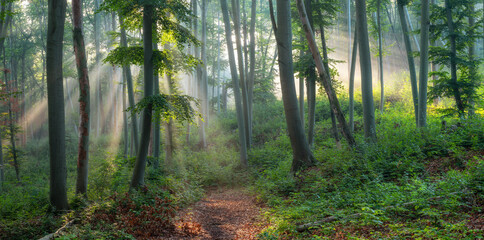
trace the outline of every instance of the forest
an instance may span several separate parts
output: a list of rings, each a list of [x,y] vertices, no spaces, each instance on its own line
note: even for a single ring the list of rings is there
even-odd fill
[[[0,239],[295,239],[484,239],[484,2],[478,0],[72,0],[0,0]]]

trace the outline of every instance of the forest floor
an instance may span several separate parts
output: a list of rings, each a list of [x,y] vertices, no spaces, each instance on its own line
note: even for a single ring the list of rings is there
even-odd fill
[[[182,211],[178,212],[178,219],[175,224],[178,234],[164,239],[248,239],[256,239],[258,234],[267,224],[263,219],[261,215],[264,206],[256,201],[256,198],[248,193],[245,189],[235,188],[237,189],[221,189],[209,190],[205,198]]]

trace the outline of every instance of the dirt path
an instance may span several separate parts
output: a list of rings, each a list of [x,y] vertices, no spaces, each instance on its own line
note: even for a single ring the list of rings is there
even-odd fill
[[[179,214],[180,219],[176,224],[177,228],[185,235],[183,236],[172,237],[168,239],[245,239],[243,240],[256,239],[257,234],[266,226],[260,216],[261,208],[256,202],[255,198],[240,189],[221,189],[209,191],[206,197],[189,208]]]

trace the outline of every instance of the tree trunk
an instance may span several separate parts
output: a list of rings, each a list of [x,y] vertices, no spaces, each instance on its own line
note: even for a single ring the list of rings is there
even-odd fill
[[[129,65],[124,65],[123,68],[123,73],[126,79],[128,95],[129,105],[130,107],[134,107],[135,105],[134,90],[132,77],[131,70]],[[132,111],[131,114],[132,132],[133,136],[132,136],[134,144],[134,151],[137,153],[139,149],[139,136],[138,129],[137,114]],[[120,38],[122,47],[128,47],[127,42],[127,37],[126,32],[124,26],[123,28],[124,21],[121,16],[120,14],[119,16],[119,20],[121,28],[121,33]]]
[[[473,37],[474,39],[475,32],[474,28],[475,26],[475,19],[474,17],[471,13],[468,18],[469,26],[470,30],[468,31],[467,35]],[[476,41],[474,40],[470,43],[470,44],[468,48],[469,61],[472,63],[476,62],[475,61],[475,45]],[[477,80],[477,69],[475,64],[471,64],[469,68],[469,79],[473,82]],[[474,103],[471,99],[469,102],[470,106],[469,107],[469,114],[472,115],[475,113],[474,108]],[[475,7],[473,2],[470,2],[469,7],[470,12],[474,13],[475,11]]]
[[[167,122],[166,127],[166,133],[165,154],[165,159],[166,165],[171,166],[173,165],[174,139],[174,131],[173,120],[171,119]],[[174,94],[173,80],[171,75],[167,74],[168,89],[169,93],[170,94]]]
[[[381,113],[383,113],[384,105],[384,87],[383,66],[383,57],[382,42],[381,21],[381,0],[377,0],[377,21],[378,41],[379,69],[380,89],[381,90],[380,101],[380,109]]]
[[[317,69],[328,98],[332,109],[342,127],[343,135],[348,142],[350,146],[354,146],[356,143],[351,133],[345,120],[344,114],[342,113],[339,102],[332,86],[327,72],[326,71],[314,38],[313,32],[310,26],[302,0],[298,0],[296,2],[300,18],[308,43],[310,49]]]
[[[240,148],[240,162],[243,168],[247,168],[248,166],[247,148],[246,139],[245,133],[246,133],[243,113],[239,86],[239,82],[237,74],[237,70],[235,62],[234,50],[233,47],[231,30],[227,4],[226,0],[220,0],[221,8],[225,27],[225,31],[227,44],[227,49],[229,57],[229,62],[232,80],[236,108],[238,128]]]
[[[421,31],[420,29],[421,38],[420,47],[421,45],[420,58],[419,88],[418,118],[418,127],[426,127],[427,105],[427,93],[428,71],[428,67],[429,59],[428,61],[429,43],[429,28],[430,24],[429,13],[429,0],[422,0],[421,5]]]
[[[323,27],[320,25],[321,38],[323,54],[324,62],[324,66],[328,75],[328,77],[331,83],[333,82],[330,72],[329,65],[329,60],[327,52],[327,48],[324,31]],[[333,135],[335,140],[338,147],[340,146],[340,140],[338,132],[338,126],[337,128],[336,118],[334,113],[331,109],[331,106],[330,109],[330,113],[332,124]]]
[[[160,149],[161,135],[160,137],[161,133],[160,119],[156,118],[155,117],[154,121],[153,146],[154,144],[153,151],[153,155],[154,159],[153,168],[158,170],[159,166]],[[154,69],[153,83],[154,85],[154,95],[158,95],[160,94],[159,83],[159,74],[158,69]],[[155,51],[158,50],[158,40],[156,37],[153,44],[153,48]]]
[[[356,64],[357,48],[358,44],[357,46],[358,41],[357,36],[358,31],[355,29],[352,52],[351,61],[350,77],[349,82],[349,123],[350,131],[353,132],[354,130],[354,80]]]
[[[456,39],[457,35],[454,29],[454,24],[452,14],[452,8],[450,0],[445,0],[445,6],[447,21],[448,28],[449,32],[450,50],[450,59],[451,81],[454,96],[457,108],[460,116],[464,113],[464,106],[461,98],[461,94],[459,88],[459,83],[457,79],[457,62]]]
[[[304,94],[304,89],[305,85],[304,82],[304,78],[303,74],[299,74],[299,112],[301,120],[303,126],[305,126],[304,121]],[[300,49],[300,59],[302,59],[304,53],[303,49]],[[303,41],[303,37],[301,34],[300,40],[301,44]],[[308,138],[309,144],[310,146],[311,144],[311,142]],[[308,135],[309,137],[309,132]]]
[[[8,114],[8,125],[10,133],[9,135],[10,139],[12,154],[13,161],[13,165],[15,170],[17,182],[20,182],[20,178],[18,158],[17,153],[15,141],[15,135],[16,135],[14,127],[15,121],[13,114],[14,114],[12,110],[12,101],[14,100],[13,83],[12,81],[8,81],[7,72],[8,71],[3,71],[4,73],[4,78],[6,87],[7,95],[9,99],[7,102]],[[4,69],[7,69],[6,60],[6,56],[5,45],[3,48],[3,61]],[[13,67],[10,68],[12,72],[13,74]]]
[[[249,124],[248,106],[247,83],[245,72],[244,62],[243,57],[243,47],[241,41],[242,37],[240,33],[240,19],[239,15],[240,13],[239,4],[238,0],[232,0],[233,15],[234,29],[236,42],[238,59],[238,63],[240,78],[242,94],[242,102],[244,117],[244,122],[245,126],[244,128],[245,132],[247,149],[250,149],[250,145],[251,145],[249,137],[250,136],[248,122]]]
[[[63,53],[63,44],[64,28],[66,9],[66,4],[65,0],[48,0],[48,21],[47,44],[47,62],[46,60],[47,76],[48,108],[49,132],[50,166],[50,202],[56,211],[68,209],[66,181],[67,175],[65,152],[65,124],[64,101],[62,61]]]
[[[87,61],[84,40],[82,29],[82,0],[72,0],[73,20],[73,42],[77,68],[80,94],[79,97],[80,114],[79,133],[78,158],[77,163],[77,171],[76,194],[80,194],[86,197],[87,193],[88,180],[89,138],[90,108],[89,79]]]
[[[416,122],[418,122],[418,93],[417,80],[414,60],[413,55],[412,48],[409,35],[409,31],[407,26],[407,22],[405,17],[404,10],[403,0],[397,0],[397,6],[400,19],[401,27],[403,32],[403,36],[407,54],[407,58],[409,67],[410,79],[412,91],[412,96],[414,105],[414,109]]]
[[[152,33],[153,27],[153,5],[145,5],[143,13],[143,36],[144,58],[144,77],[145,81],[144,86],[144,97],[146,98],[153,95],[153,75],[154,71],[153,62],[153,43],[152,39],[153,35]],[[152,105],[150,103],[143,112],[142,130],[139,149],[138,151],[130,189],[134,189],[144,185],[144,177],[147,159],[151,128]]]
[[[373,98],[372,84],[371,60],[368,36],[367,24],[366,11],[366,0],[356,0],[356,18],[358,33],[358,38],[360,53],[361,84],[362,92],[363,112],[364,128],[365,136],[369,141],[374,142],[376,141],[376,133]]]
[[[315,161],[304,133],[304,129],[299,114],[297,98],[294,82],[293,64],[292,55],[292,38],[290,0],[277,0],[277,27],[275,21],[272,25],[276,27],[274,30],[276,36],[278,55],[281,88],[287,127],[293,152],[292,172],[296,172],[314,165]],[[269,2],[272,6],[272,1]]]
[[[315,119],[316,93],[316,75],[314,67],[314,60],[311,59],[306,69],[307,81],[307,90],[308,112],[308,145],[312,148],[314,144]],[[312,13],[311,0],[305,0],[305,6],[306,12]],[[311,28],[313,27],[313,19],[312,14],[308,14],[308,21]],[[312,54],[309,49],[306,54]],[[304,123],[303,119],[300,120]]]
[[[207,67],[207,33],[207,9],[206,4],[207,6],[207,0],[201,0],[202,4],[201,5],[202,33],[201,34],[201,57],[203,64],[201,67],[201,76],[199,84],[199,89],[200,93],[199,95],[202,112],[203,118],[204,116],[204,121],[200,121],[200,127],[199,125],[200,135],[200,146],[205,149],[207,146],[206,134],[206,130],[207,124],[209,120],[208,104],[208,90]]]
[[[122,98],[123,116],[123,120],[124,148],[124,155],[125,159],[128,159],[129,151],[129,137],[128,120],[127,113],[125,110],[127,109],[126,98],[126,75],[123,69],[123,77],[122,94]]]
[[[250,40],[249,53],[250,61],[248,83],[247,92],[248,90],[248,125],[247,123],[248,129],[248,136],[247,136],[249,144],[249,149],[252,141],[252,127],[253,105],[253,93],[255,78],[255,65],[256,61],[255,50],[255,22],[257,17],[256,12],[256,0],[252,0],[251,7],[251,12],[250,35]]]
[[[101,32],[100,13],[94,13],[94,24],[95,46],[95,65],[97,69],[96,75],[97,85],[97,107],[98,105],[97,112],[97,117],[96,136],[100,136],[102,129],[104,119],[103,117],[104,113],[103,109],[102,92],[101,94],[102,89],[101,80],[101,65],[100,42],[100,30]],[[98,10],[100,5],[99,0],[94,0],[95,8],[96,12]]]

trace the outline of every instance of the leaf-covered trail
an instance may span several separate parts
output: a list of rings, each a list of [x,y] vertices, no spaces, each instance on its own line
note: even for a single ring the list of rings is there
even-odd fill
[[[179,213],[179,219],[176,224],[178,230],[184,233],[184,236],[174,236],[168,239],[256,239],[257,234],[266,226],[261,217],[261,207],[256,201],[255,197],[247,193],[242,189],[219,189],[209,191],[204,199],[196,203],[189,208]]]

